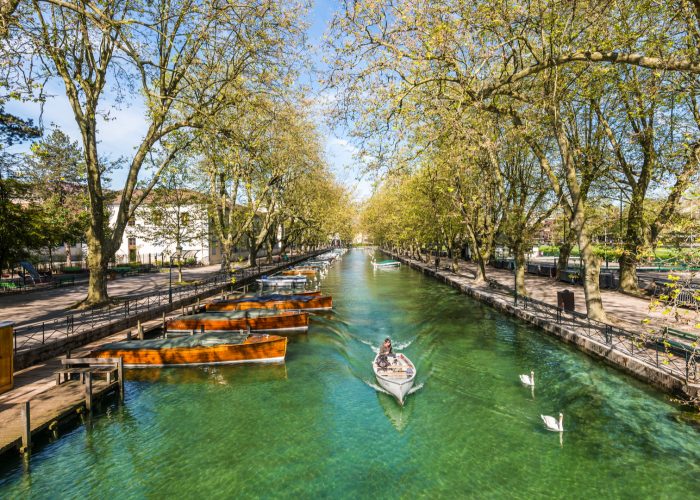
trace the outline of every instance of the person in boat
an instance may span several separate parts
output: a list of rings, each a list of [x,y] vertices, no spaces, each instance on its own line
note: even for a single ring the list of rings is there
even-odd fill
[[[388,357],[389,355],[393,355],[391,342],[390,338],[386,338],[380,348],[376,363],[379,368],[386,369],[390,364]]]
[[[390,338],[385,338],[384,342],[380,348],[379,354],[382,355],[388,355],[393,353],[392,348],[392,346]]]

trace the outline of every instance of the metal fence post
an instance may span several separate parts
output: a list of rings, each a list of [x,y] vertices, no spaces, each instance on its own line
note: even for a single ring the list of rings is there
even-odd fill
[[[86,376],[85,381],[84,387],[85,391],[85,403],[87,411],[90,412],[92,411],[92,372],[88,371],[85,375]]]
[[[31,433],[30,410],[30,401],[25,401],[20,408],[21,412],[22,430],[22,446],[21,453],[29,453],[31,446]]]

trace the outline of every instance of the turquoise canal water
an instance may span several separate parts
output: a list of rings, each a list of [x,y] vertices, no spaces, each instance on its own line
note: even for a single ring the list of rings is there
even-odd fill
[[[503,316],[410,269],[372,272],[367,255],[358,250],[348,253],[327,275],[321,288],[334,296],[335,312],[317,316],[309,333],[291,337],[286,365],[131,371],[125,405],[108,405],[87,423],[34,451],[28,466],[13,457],[0,464],[0,497],[102,498],[315,497],[334,498],[417,497],[534,498],[686,498],[694,495],[700,464],[699,430],[679,421],[680,410],[668,403],[666,397],[528,327]],[[388,335],[417,364],[419,389],[409,396],[404,409],[375,386],[370,365],[374,348]],[[561,409],[565,415],[563,436],[543,429],[539,414],[557,415]],[[517,374],[536,371],[537,387],[533,393],[519,383]]]

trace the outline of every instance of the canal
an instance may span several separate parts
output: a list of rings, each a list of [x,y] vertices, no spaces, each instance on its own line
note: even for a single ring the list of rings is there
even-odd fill
[[[365,252],[354,249],[331,269],[321,288],[334,296],[335,311],[317,316],[308,333],[291,337],[285,366],[242,366],[131,371],[126,385],[126,404],[106,406],[93,419],[35,450],[28,464],[13,457],[0,462],[0,498],[27,497],[286,497],[290,496],[347,498],[424,497],[532,498],[537,497],[598,498],[678,498],[692,496],[700,468],[699,429],[680,421],[680,410],[668,402],[669,398],[529,327],[504,316],[409,268],[373,272]],[[371,367],[373,351],[387,335],[418,366],[417,388],[402,409],[375,385]],[[561,435],[544,430],[539,414],[555,415],[563,411],[565,432]],[[532,391],[519,383],[518,374],[535,370],[537,387]]]

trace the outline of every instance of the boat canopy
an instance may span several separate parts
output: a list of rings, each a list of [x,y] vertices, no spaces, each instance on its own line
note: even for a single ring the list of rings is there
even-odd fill
[[[273,294],[257,297],[246,297],[237,299],[220,301],[215,301],[218,302],[232,303],[251,302],[264,303],[274,301],[296,301],[307,302],[318,298],[318,296],[304,295],[295,295]]]
[[[208,312],[190,315],[180,316],[168,321],[184,321],[191,320],[195,321],[211,319],[215,320],[228,319],[243,319],[250,318],[252,319],[265,317],[284,316],[289,316],[292,312],[273,309],[246,309],[248,310],[234,311]]]
[[[228,333],[214,332],[187,336],[161,339],[136,340],[128,341],[114,342],[102,345],[99,349],[100,351],[109,350],[127,350],[150,349],[162,349],[192,347],[210,347],[227,344],[242,344],[249,336],[248,332],[234,333]]]

